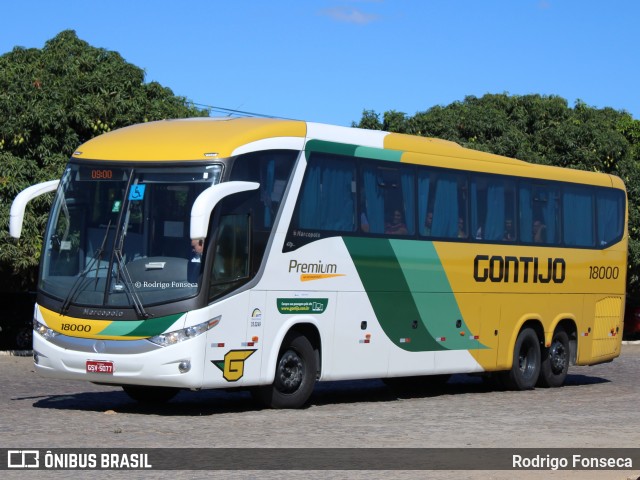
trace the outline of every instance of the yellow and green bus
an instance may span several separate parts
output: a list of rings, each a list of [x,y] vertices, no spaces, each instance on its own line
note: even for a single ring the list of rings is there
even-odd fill
[[[290,120],[209,118],[151,122],[117,130],[87,141],[73,154],[61,179],[30,187],[17,197],[11,209],[11,234],[19,238],[25,204],[36,195],[57,189],[44,239],[34,320],[34,358],[36,371],[43,376],[118,385],[138,401],[168,400],[181,389],[248,388],[266,405],[277,408],[298,408],[308,402],[316,381],[374,378],[410,384],[460,373],[487,374],[509,389],[562,386],[570,365],[589,365],[610,361],[620,354],[624,305],[627,250],[627,206],[624,182],[612,175],[542,166],[464,148],[444,140]]]

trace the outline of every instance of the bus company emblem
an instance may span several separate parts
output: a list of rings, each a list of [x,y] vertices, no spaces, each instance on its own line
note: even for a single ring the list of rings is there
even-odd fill
[[[253,354],[257,349],[251,350],[231,350],[225,355],[223,360],[212,360],[212,363],[223,372],[223,378],[229,382],[233,382],[237,381],[243,377],[245,360]]]
[[[477,255],[474,260],[474,279],[478,282],[530,283],[564,283],[566,276],[566,261],[562,258],[554,258],[540,259],[536,257],[526,257]]]

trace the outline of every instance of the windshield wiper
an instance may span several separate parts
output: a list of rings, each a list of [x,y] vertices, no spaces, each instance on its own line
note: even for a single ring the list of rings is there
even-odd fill
[[[151,315],[147,313],[140,299],[122,255],[124,240],[128,227],[130,216],[131,199],[128,203],[127,208],[123,223],[122,221],[118,241],[113,253],[118,266],[118,277],[121,276],[123,280],[123,284],[127,295],[138,317],[146,319]],[[114,281],[118,284],[118,278]]]
[[[65,314],[68,310],[77,293],[86,286],[90,282],[83,282],[87,274],[97,262],[96,275],[96,285],[98,280],[98,272],[103,253],[104,253],[111,225],[111,219],[106,228],[105,234],[102,240],[100,247],[95,251],[93,256],[85,268],[79,275],[72,286],[61,307],[61,313]]]
[[[121,245],[114,252],[119,270],[119,276],[122,276],[124,287],[138,317],[146,319],[151,315],[147,313],[138,295],[129,272],[125,264],[121,251]]]

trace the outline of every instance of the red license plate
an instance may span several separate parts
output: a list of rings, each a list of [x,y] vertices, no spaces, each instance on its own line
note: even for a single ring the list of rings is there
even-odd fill
[[[86,360],[86,373],[114,374],[114,365],[112,361],[104,361]]]

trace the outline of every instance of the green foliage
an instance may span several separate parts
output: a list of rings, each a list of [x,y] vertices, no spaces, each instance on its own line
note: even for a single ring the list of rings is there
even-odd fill
[[[448,139],[469,148],[490,152],[535,163],[609,173],[620,176],[626,184],[629,201],[629,265],[627,291],[631,304],[640,304],[640,121],[633,119],[628,113],[607,108],[597,109],[578,101],[572,109],[566,100],[557,96],[488,94],[480,98],[472,96],[446,106],[437,106],[409,117],[395,111],[384,112],[382,123],[379,114],[373,111],[364,111],[361,121],[353,126]]]
[[[369,110],[364,110],[359,125],[352,121],[352,127],[356,127],[368,129],[373,130],[382,130],[383,126],[379,119],[379,115],[373,111]]]
[[[96,135],[131,124],[168,118],[207,116],[208,112],[191,107],[185,98],[174,95],[172,91],[155,82],[145,83],[143,70],[127,62],[116,52],[93,47],[78,38],[73,30],[62,32],[46,43],[43,49],[27,49],[19,47],[0,57],[0,133],[0,223],[6,227],[0,229],[0,290],[34,288],[35,273],[41,250],[43,233],[51,200],[51,194],[35,200],[27,206],[22,238],[17,243],[9,238],[7,228],[10,205],[16,194],[28,186],[43,181],[59,178],[68,159],[78,146]]]

